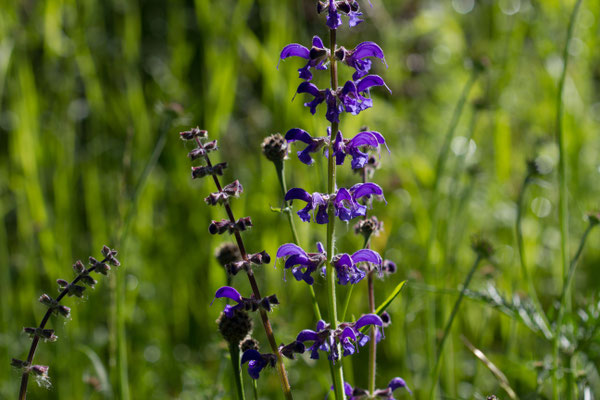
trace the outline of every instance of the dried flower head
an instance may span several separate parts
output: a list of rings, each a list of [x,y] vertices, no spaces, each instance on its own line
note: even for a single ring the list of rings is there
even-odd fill
[[[272,135],[265,138],[261,146],[262,147],[262,151],[266,158],[275,163],[282,162],[287,156],[288,148],[288,144],[284,137],[279,133],[277,133]]]
[[[242,260],[241,254],[237,245],[230,242],[226,242],[219,246],[215,251],[215,256],[220,265],[224,267],[228,264],[238,261]]]
[[[237,345],[247,336],[252,333],[253,323],[249,315],[246,311],[237,309],[233,311],[231,318],[227,316],[222,312],[216,321],[219,331],[225,340],[233,345]]]

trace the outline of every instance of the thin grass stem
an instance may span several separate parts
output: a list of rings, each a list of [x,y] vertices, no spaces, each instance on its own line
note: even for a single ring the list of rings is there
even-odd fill
[[[564,283],[569,264],[569,251],[568,244],[569,240],[568,219],[567,165],[566,158],[565,140],[563,130],[563,118],[564,108],[562,99],[563,95],[569,58],[569,47],[573,34],[576,17],[581,6],[582,0],[577,0],[570,16],[567,33],[562,55],[563,69],[560,77],[556,100],[556,137],[559,153],[558,180],[559,180],[559,215],[561,239],[562,279]],[[561,310],[559,310],[559,320],[557,321],[554,339],[554,358],[553,381],[553,397],[558,400],[560,399],[558,379],[559,357],[559,339],[562,326],[562,319],[560,316],[563,312],[562,308],[570,306],[570,304],[561,304]],[[567,389],[568,397],[571,398],[571,384]]]
[[[245,400],[245,395],[243,387],[243,377],[241,372],[240,363],[240,350],[238,344],[229,343],[229,349],[233,372],[237,393],[238,400]]]
[[[437,384],[439,377],[441,363],[440,363],[445,343],[448,337],[454,320],[457,314],[466,291],[473,276],[482,259],[483,258],[478,254],[464,282],[458,297],[454,305],[449,319],[446,325],[441,339],[439,344],[433,371],[433,377],[431,385],[430,396],[431,400],[435,399]]]

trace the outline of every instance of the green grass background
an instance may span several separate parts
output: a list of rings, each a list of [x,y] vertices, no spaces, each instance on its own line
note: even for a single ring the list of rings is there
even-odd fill
[[[192,148],[179,140],[177,132],[198,124],[219,140],[221,150],[212,159],[230,162],[224,182],[239,178],[246,191],[232,206],[237,217],[252,215],[255,227],[243,236],[251,252],[266,249],[273,257],[279,245],[292,240],[284,216],[270,211],[281,203],[274,167],[260,155],[260,142],[265,135],[299,126],[314,135],[325,135],[324,109],[313,116],[302,105],[301,95],[292,103],[301,62],[290,58],[277,68],[279,50],[290,41],[308,45],[313,34],[327,37],[323,16],[316,15],[314,1],[236,0],[156,1],[2,0],[0,16],[0,398],[17,398],[19,374],[9,366],[10,357],[25,358],[30,341],[20,330],[38,323],[45,310],[36,300],[41,293],[57,294],[56,278],[71,279],[73,261],[99,255],[102,244],[118,248],[122,266],[83,300],[65,300],[73,310],[72,321],[50,320],[60,341],[41,345],[35,360],[49,366],[54,388],[48,391],[30,382],[31,399],[215,399],[232,397],[227,347],[216,332],[215,321],[223,305],[207,306],[226,276],[213,258],[213,248],[228,238],[208,235],[208,220],[224,218],[222,209],[206,207],[202,198],[214,190],[209,181],[191,181],[186,153]],[[433,350],[431,339],[438,337],[474,256],[469,247],[470,234],[483,233],[497,248],[495,260],[478,271],[470,288],[479,291],[491,284],[507,297],[528,297],[521,275],[514,231],[517,195],[526,173],[525,160],[538,157],[548,170],[526,193],[523,225],[529,269],[544,307],[551,316],[562,287],[556,174],[555,103],[567,25],[574,1],[493,0],[373,0],[373,8],[363,3],[366,21],[356,29],[341,28],[338,41],[349,49],[365,39],[378,42],[384,50],[389,69],[374,60],[374,72],[383,76],[394,94],[374,89],[374,109],[342,118],[341,129],[348,138],[364,124],[385,134],[392,153],[383,152],[376,180],[384,189],[388,205],[375,204],[374,212],[385,222],[385,232],[374,240],[374,248],[399,264],[398,274],[376,284],[377,304],[404,278],[410,282],[389,310],[393,320],[379,349],[377,386],[384,387],[391,378],[402,375],[419,399],[426,397]],[[508,399],[497,380],[460,340],[461,333],[499,367],[520,398],[552,398],[551,386],[543,367],[551,362],[552,344],[486,303],[466,299],[446,347],[441,382],[446,398],[479,398],[492,393]],[[572,255],[586,226],[584,215],[599,207],[600,149],[600,2],[584,1],[576,23],[564,94],[570,225]],[[270,265],[255,272],[263,293],[277,293],[282,303],[271,315],[278,342],[290,342],[300,330],[316,325],[306,288]],[[459,95],[481,57],[491,65],[476,79],[459,121],[437,197],[440,213],[436,223],[431,214],[435,165]],[[599,234],[592,231],[574,282],[573,309],[599,302]],[[326,362],[303,358],[286,364],[297,399],[323,398],[331,383]],[[326,191],[326,164],[320,156],[311,168],[298,162],[293,150],[286,168],[288,184],[312,191]],[[580,392],[600,393],[600,339],[596,336],[583,354],[577,353]],[[344,363],[348,380],[355,386],[367,387],[367,349]],[[325,241],[325,227],[298,222],[303,245],[313,251],[316,240]],[[361,245],[349,225],[339,224],[338,250],[351,253]],[[274,369],[262,375],[258,388],[265,399],[281,397]],[[356,317],[368,310],[365,281],[355,289],[349,312]],[[345,167],[340,169],[338,184],[348,186],[360,180]],[[436,227],[429,270],[423,270],[433,223]],[[314,287],[326,311],[325,283],[318,279]],[[244,293],[250,292],[246,280],[239,276],[233,282]],[[436,327],[425,316],[434,303]],[[258,338],[266,343],[258,319],[254,327]],[[328,75],[322,73],[315,81],[324,87]],[[173,103],[180,105],[184,113],[172,114]]]

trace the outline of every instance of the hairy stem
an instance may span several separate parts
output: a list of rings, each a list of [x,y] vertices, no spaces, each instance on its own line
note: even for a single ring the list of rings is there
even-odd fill
[[[559,215],[561,238],[562,278],[564,283],[569,263],[569,252],[568,243],[569,239],[568,222],[568,205],[566,156],[565,141],[563,131],[563,103],[562,99],[569,58],[568,48],[573,34],[576,17],[580,7],[582,0],[577,0],[570,16],[566,38],[563,51],[563,69],[560,77],[556,101],[556,139],[559,151],[559,164],[558,169],[559,191]],[[560,399],[558,378],[557,376],[559,364],[559,340],[562,321],[560,317],[556,325],[556,330],[554,340],[553,398]],[[570,397],[572,391],[570,385],[567,389],[568,397]],[[561,309],[559,315],[563,313],[562,309],[568,304],[561,304]]]
[[[266,311],[261,307],[259,311],[265,332],[272,351],[277,356],[277,367],[279,374],[283,392],[286,399],[292,399],[291,389],[285,367],[274,336],[273,330]],[[252,269],[248,269],[247,275],[254,297],[258,299],[262,298],[255,278]],[[248,261],[248,257],[243,240],[239,231],[235,230],[234,236],[243,260]],[[223,204],[229,219],[232,223],[236,222],[232,209],[228,201]],[[213,180],[218,191],[222,192],[223,190],[217,175],[212,175]],[[211,168],[212,166],[208,153],[205,153],[204,158],[208,167]],[[197,136],[195,139],[198,147],[203,148],[203,144]]]
[[[336,283],[335,270],[332,263],[334,252],[335,224],[335,219],[333,202],[329,202],[328,212],[327,235],[327,261],[326,265],[327,273],[327,288],[329,312],[329,318],[332,328],[337,327],[338,322],[336,292]],[[333,149],[334,139],[337,134],[339,126],[339,122],[331,122],[331,134],[329,142],[328,173],[328,186],[327,191],[330,196],[334,195],[336,188],[336,167],[334,153]],[[336,59],[334,55],[336,47],[336,29],[330,29],[330,44],[331,54],[330,58],[331,84],[331,90],[335,92],[338,86],[337,65]],[[333,365],[334,385],[336,400],[343,400],[345,399],[342,363],[341,360]],[[338,343],[338,354],[342,354]]]
[[[375,326],[371,327],[369,353],[369,392],[372,397],[374,394],[376,382],[376,353],[377,349],[376,334],[376,329],[378,329]],[[369,311],[371,314],[375,314],[375,309],[374,286],[373,278],[374,270],[368,271],[368,289],[369,307]]]
[[[59,303],[67,295],[69,286],[77,284],[81,279],[82,276],[88,274],[96,269],[95,265],[85,270],[87,271],[82,274],[78,274],[70,284],[64,288],[56,299],[56,302]],[[19,396],[19,400],[23,400],[26,399],[27,390],[29,374],[29,371],[24,371],[22,375]],[[40,337],[36,335],[33,338],[28,355],[27,360],[26,359],[28,366],[32,365],[33,361],[39,342]],[[39,326],[39,329],[44,329],[52,314],[52,310],[50,307],[46,312]],[[106,263],[109,258],[105,258],[99,263]]]
[[[433,376],[430,393],[430,399],[433,400],[435,397],[437,385],[439,377],[441,363],[440,363],[445,343],[450,332],[454,319],[456,316],[465,293],[472,278],[476,270],[482,259],[483,258],[478,254],[464,282],[458,297],[454,305],[449,319],[446,325],[441,339],[439,344],[433,371]]]

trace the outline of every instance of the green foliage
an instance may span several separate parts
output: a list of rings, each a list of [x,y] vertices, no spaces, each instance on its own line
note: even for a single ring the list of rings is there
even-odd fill
[[[20,376],[9,367],[10,357],[22,357],[30,344],[21,327],[37,324],[45,310],[35,301],[42,292],[53,293],[56,278],[71,278],[71,263],[105,244],[118,249],[123,267],[98,286],[88,300],[66,300],[74,312],[70,322],[49,321],[61,340],[41,346],[35,359],[50,366],[51,391],[30,385],[30,398],[64,399],[143,398],[231,398],[232,381],[227,346],[219,337],[215,322],[221,308],[208,306],[216,289],[226,283],[224,271],[214,260],[213,249],[226,238],[209,236],[208,221],[223,218],[222,210],[204,207],[203,198],[213,189],[209,182],[191,181],[185,147],[176,132],[197,124],[219,140],[221,150],[214,160],[230,162],[223,181],[241,180],[246,193],[232,204],[237,216],[251,215],[255,226],[243,236],[250,251],[267,250],[273,257],[279,244],[292,241],[285,215],[270,210],[281,206],[276,171],[260,153],[262,137],[295,126],[320,136],[326,131],[325,119],[311,116],[299,95],[292,103],[300,63],[290,58],[277,67],[279,51],[288,42],[308,43],[314,32],[327,36],[312,1],[241,0],[101,1],[79,0],[3,1],[0,21],[0,361],[0,398],[16,398]],[[399,272],[376,285],[376,304],[380,304],[406,279],[406,288],[388,307],[392,320],[378,354],[378,387],[401,375],[419,398],[427,396],[434,339],[440,335],[471,262],[470,234],[484,232],[496,249],[495,261],[483,264],[474,277],[446,344],[440,386],[449,398],[483,398],[490,394],[504,395],[499,382],[460,340],[461,333],[501,371],[520,398],[552,397],[552,343],[542,329],[522,278],[515,232],[516,204],[529,159],[537,159],[544,169],[524,193],[522,225],[526,263],[542,307],[553,322],[563,285],[558,217],[557,148],[554,140],[556,97],[567,25],[574,1],[490,0],[473,1],[375,0],[372,9],[363,4],[369,23],[358,26],[358,34],[341,30],[338,41],[351,47],[363,37],[381,44],[390,68],[374,63],[374,71],[383,75],[394,94],[374,93],[376,108],[342,120],[341,130],[348,136],[367,124],[386,136],[392,153],[382,152],[382,169],[376,173],[390,206],[374,205],[386,229],[372,240],[372,247],[397,263]],[[599,206],[600,112],[599,2],[584,1],[575,27],[563,97],[571,258],[587,225],[584,215]],[[572,310],[564,319],[560,377],[572,372],[578,390],[600,393],[598,331],[598,232],[592,231],[579,261],[572,288]],[[306,288],[289,277],[283,282],[281,266],[264,268],[256,273],[263,293],[277,293],[282,304],[271,314],[278,342],[287,342],[316,323]],[[303,358],[286,363],[298,398],[323,398],[331,384],[326,361]],[[293,147],[286,171],[289,186],[326,190],[326,160],[320,157],[309,172],[299,164]],[[436,165],[460,92],[484,58],[490,65],[477,75],[449,145],[447,161],[436,184]],[[346,378],[358,387],[367,387],[367,350],[345,362]],[[339,224],[337,249],[349,252],[363,244],[350,225]],[[347,319],[367,311],[366,281],[354,289]],[[281,396],[275,370],[261,376],[258,392],[269,399]],[[295,221],[302,244],[323,240],[326,234]],[[314,288],[320,303],[326,305],[325,283],[318,278]],[[354,184],[358,178],[340,169],[338,185]],[[235,284],[243,294],[251,293],[246,280],[235,276]],[[263,332],[256,328],[257,338],[267,347]],[[426,313],[434,303],[433,326]]]

